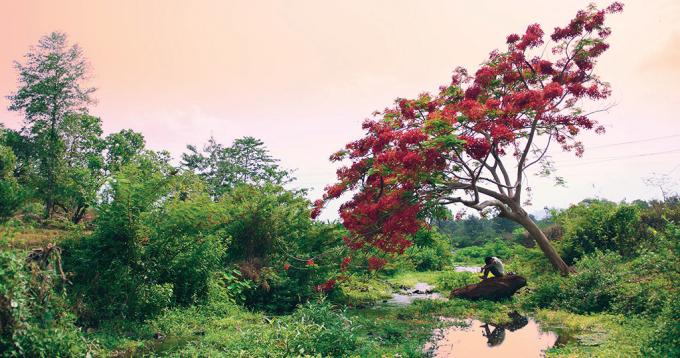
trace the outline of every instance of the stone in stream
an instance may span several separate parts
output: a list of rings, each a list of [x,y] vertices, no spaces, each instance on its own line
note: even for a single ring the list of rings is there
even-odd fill
[[[494,277],[483,280],[480,283],[472,284],[452,290],[449,298],[460,298],[472,300],[486,299],[491,300],[498,300],[511,297],[515,292],[526,285],[526,279],[520,275],[509,274],[501,277]]]

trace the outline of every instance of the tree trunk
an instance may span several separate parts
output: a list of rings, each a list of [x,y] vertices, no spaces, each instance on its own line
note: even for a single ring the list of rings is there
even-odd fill
[[[551,244],[543,232],[533,221],[527,214],[523,215],[518,215],[516,221],[526,229],[546,256],[550,262],[564,277],[570,273],[570,268],[563,260]]]

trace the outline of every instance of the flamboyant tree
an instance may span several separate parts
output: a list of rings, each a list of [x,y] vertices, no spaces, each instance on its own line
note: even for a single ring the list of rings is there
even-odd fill
[[[507,50],[493,50],[486,62],[472,75],[460,67],[456,70],[449,85],[441,87],[437,95],[425,93],[414,99],[398,99],[395,106],[376,113],[362,125],[367,134],[330,157],[332,161],[346,160],[350,163],[337,171],[338,183],[327,187],[323,199],[317,200],[312,215],[318,215],[326,201],[337,198],[346,192],[354,192],[353,197],[340,207],[341,220],[350,233],[344,240],[353,249],[376,248],[386,253],[401,253],[412,244],[408,238],[426,224],[426,219],[441,212],[448,204],[459,204],[483,212],[494,210],[499,215],[521,224],[531,235],[556,269],[567,275],[568,267],[524,209],[524,198],[527,194],[526,173],[533,165],[546,165],[546,155],[552,143],[581,157],[584,147],[578,140],[578,133],[591,130],[601,134],[604,130],[581,107],[585,101],[603,100],[610,95],[610,87],[593,73],[596,60],[609,46],[605,41],[612,31],[605,24],[605,15],[622,11],[622,4],[614,3],[602,11],[593,6],[578,12],[567,26],[555,28],[550,38],[553,42],[545,44],[544,33],[538,24],[529,25],[523,35],[512,34],[507,37]]]

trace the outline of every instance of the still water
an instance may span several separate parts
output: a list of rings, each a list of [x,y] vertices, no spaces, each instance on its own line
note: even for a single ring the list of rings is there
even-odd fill
[[[434,330],[432,340],[425,345],[424,352],[427,356],[436,358],[455,357],[473,357],[477,358],[488,357],[544,357],[547,349],[555,345],[558,339],[558,335],[550,331],[544,331],[534,320],[514,314],[512,323],[505,325],[495,325],[471,319],[460,321],[442,317],[441,320],[450,322],[456,325],[446,328]]]

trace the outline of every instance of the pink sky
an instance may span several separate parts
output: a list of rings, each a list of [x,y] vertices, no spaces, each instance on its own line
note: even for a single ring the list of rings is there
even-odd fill
[[[0,3],[0,44],[0,96],[16,90],[16,74],[11,61],[19,59],[40,37],[54,30],[64,31],[83,48],[92,65],[98,103],[90,112],[102,118],[106,133],[129,127],[143,133],[152,149],[168,149],[177,158],[187,143],[202,144],[211,134],[224,144],[248,134],[262,139],[287,168],[297,168],[298,186],[314,188],[311,197],[319,196],[321,187],[333,181],[335,168],[326,160],[330,154],[361,135],[360,124],[373,110],[386,107],[397,97],[410,97],[448,83],[453,68],[460,65],[474,71],[492,49],[502,47],[506,34],[523,31],[529,23],[539,22],[547,32],[568,22],[577,10],[590,1],[334,1],[7,1]],[[609,130],[605,136],[585,136],[586,154],[582,160],[554,152],[560,174],[567,179],[567,188],[557,188],[541,178],[530,177],[535,193],[533,212],[547,206],[564,206],[595,195],[615,200],[658,197],[657,191],[644,185],[641,179],[655,172],[680,176],[680,137],[613,146],[609,144],[680,134],[676,108],[680,87],[680,2],[671,0],[627,1],[624,13],[609,18],[613,31],[610,50],[601,58],[597,73],[612,84],[614,109],[596,116]],[[14,129],[21,126],[21,118],[6,110],[7,100],[0,98],[0,122]],[[633,156],[675,150],[661,155]]]

